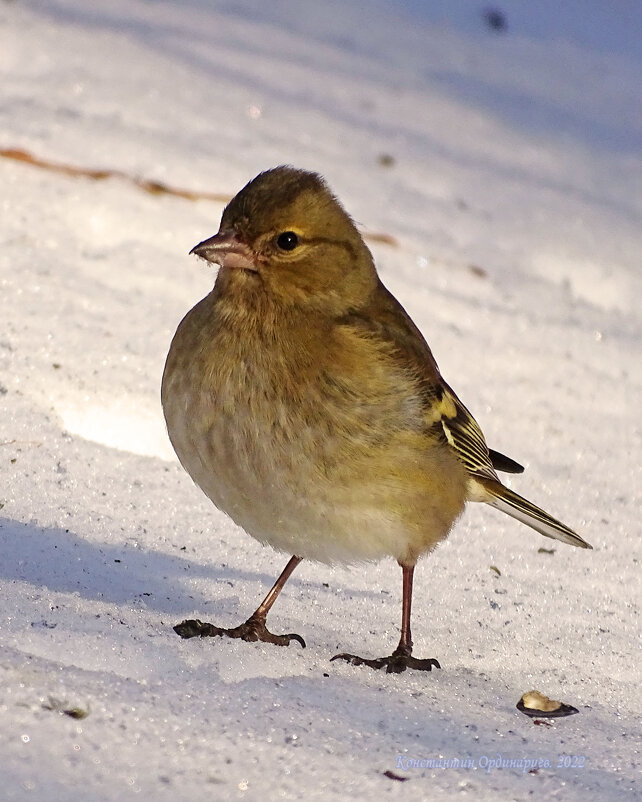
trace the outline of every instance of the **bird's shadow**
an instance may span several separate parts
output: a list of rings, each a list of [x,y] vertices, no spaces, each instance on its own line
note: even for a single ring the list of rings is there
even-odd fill
[[[263,581],[268,588],[275,579],[269,575],[237,568],[208,565],[192,560],[177,549],[176,555],[132,545],[123,541],[116,543],[93,543],[67,529],[41,527],[34,524],[26,524],[0,517],[0,578],[12,581],[21,581],[53,591],[79,594],[83,598],[116,603],[132,603],[136,598],[144,596],[145,606],[166,613],[180,615],[207,603],[208,599],[189,586],[189,578],[204,577],[212,580],[212,591],[217,583],[231,584],[236,580]]]
[[[0,516],[0,579],[23,582],[56,592],[73,593],[90,600],[130,605],[143,598],[146,608],[178,616],[189,614],[210,604],[214,598],[222,598],[216,585],[226,585],[225,595],[238,582],[259,583],[269,590],[276,577],[276,573],[253,571],[239,566],[207,564],[191,558],[176,547],[176,554],[133,545],[123,539],[116,543],[92,542],[67,529],[40,526],[33,523],[22,523]],[[318,582],[292,577],[287,585],[291,588],[317,586],[320,592],[328,592],[322,576]],[[208,578],[206,596],[198,591],[190,581],[195,578]],[[350,590],[352,596],[379,596],[376,591]]]

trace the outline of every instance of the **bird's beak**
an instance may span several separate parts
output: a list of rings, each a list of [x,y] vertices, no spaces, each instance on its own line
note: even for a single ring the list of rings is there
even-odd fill
[[[241,241],[233,230],[225,230],[199,243],[190,252],[222,267],[257,271],[257,262],[256,255],[246,244]]]

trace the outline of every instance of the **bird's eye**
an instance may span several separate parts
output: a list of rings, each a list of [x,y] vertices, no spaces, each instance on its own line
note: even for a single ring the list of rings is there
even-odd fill
[[[287,251],[291,251],[297,247],[299,243],[299,239],[296,233],[292,231],[287,231],[282,233],[277,237],[276,242],[277,246],[282,250]]]

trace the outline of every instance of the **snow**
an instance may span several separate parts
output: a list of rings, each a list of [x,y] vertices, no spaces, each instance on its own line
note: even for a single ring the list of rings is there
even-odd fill
[[[195,190],[233,194],[259,171],[283,162],[319,171],[365,229],[393,235],[399,246],[371,243],[382,277],[425,333],[446,377],[479,420],[491,445],[527,465],[511,485],[579,530],[596,549],[586,552],[548,541],[487,507],[473,506],[443,545],[416,570],[413,630],[416,656],[439,658],[443,670],[389,675],[328,660],[340,650],[373,656],[389,653],[398,639],[402,572],[391,562],[347,568],[302,564],[288,583],[270,618],[273,630],[304,635],[307,649],[208,639],[181,641],[171,627],[187,616],[234,626],[254,609],[288,559],[244,535],[197,490],[175,460],[162,423],[158,385],[171,336],[182,315],[211,288],[213,272],[186,253],[216,230],[222,204],[144,193],[122,179],[74,179],[1,158],[2,210],[0,369],[0,594],[4,614],[0,631],[0,775],[5,799],[107,800],[294,799],[634,799],[640,796],[640,343],[642,160],[640,5],[631,0],[501,1],[508,29],[497,33],[483,23],[484,2],[224,2],[33,0],[0,5],[4,100],[0,110],[0,147],[28,149],[41,158],[93,168],[110,168]],[[579,708],[579,714],[538,726],[514,708],[520,696],[532,688]],[[436,768],[440,759],[473,760],[475,768]],[[494,768],[497,757],[534,763]],[[82,720],[61,712],[75,707],[89,713]]]

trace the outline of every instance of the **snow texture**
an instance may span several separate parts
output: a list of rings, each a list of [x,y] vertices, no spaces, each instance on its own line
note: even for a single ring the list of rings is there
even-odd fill
[[[177,463],[163,429],[159,382],[171,336],[182,315],[210,289],[214,273],[187,251],[217,229],[222,204],[145,193],[122,180],[70,178],[1,159],[0,490],[0,780],[5,800],[326,800],[330,799],[619,800],[640,799],[640,342],[642,222],[641,5],[632,0],[501,1],[502,25],[491,27],[484,2],[269,2],[19,0],[0,4],[2,84],[0,146],[79,166],[111,168],[197,190],[233,194],[260,170],[285,162],[321,172],[360,225],[397,237],[399,246],[371,243],[383,279],[424,331],[447,379],[477,417],[490,443],[528,467],[511,485],[581,532],[596,549],[585,551],[554,543],[489,508],[473,505],[445,543],[417,567],[413,629],[416,656],[439,658],[443,670],[389,675],[328,660],[339,650],[374,656],[390,653],[398,638],[402,573],[392,561],[348,568],[301,564],[270,615],[274,631],[301,633],[307,649],[216,639],[181,641],[171,627],[188,616],[233,626],[249,616],[285,563],[286,556],[260,546],[212,507]],[[538,725],[514,707],[531,687],[577,707],[580,714]]]

